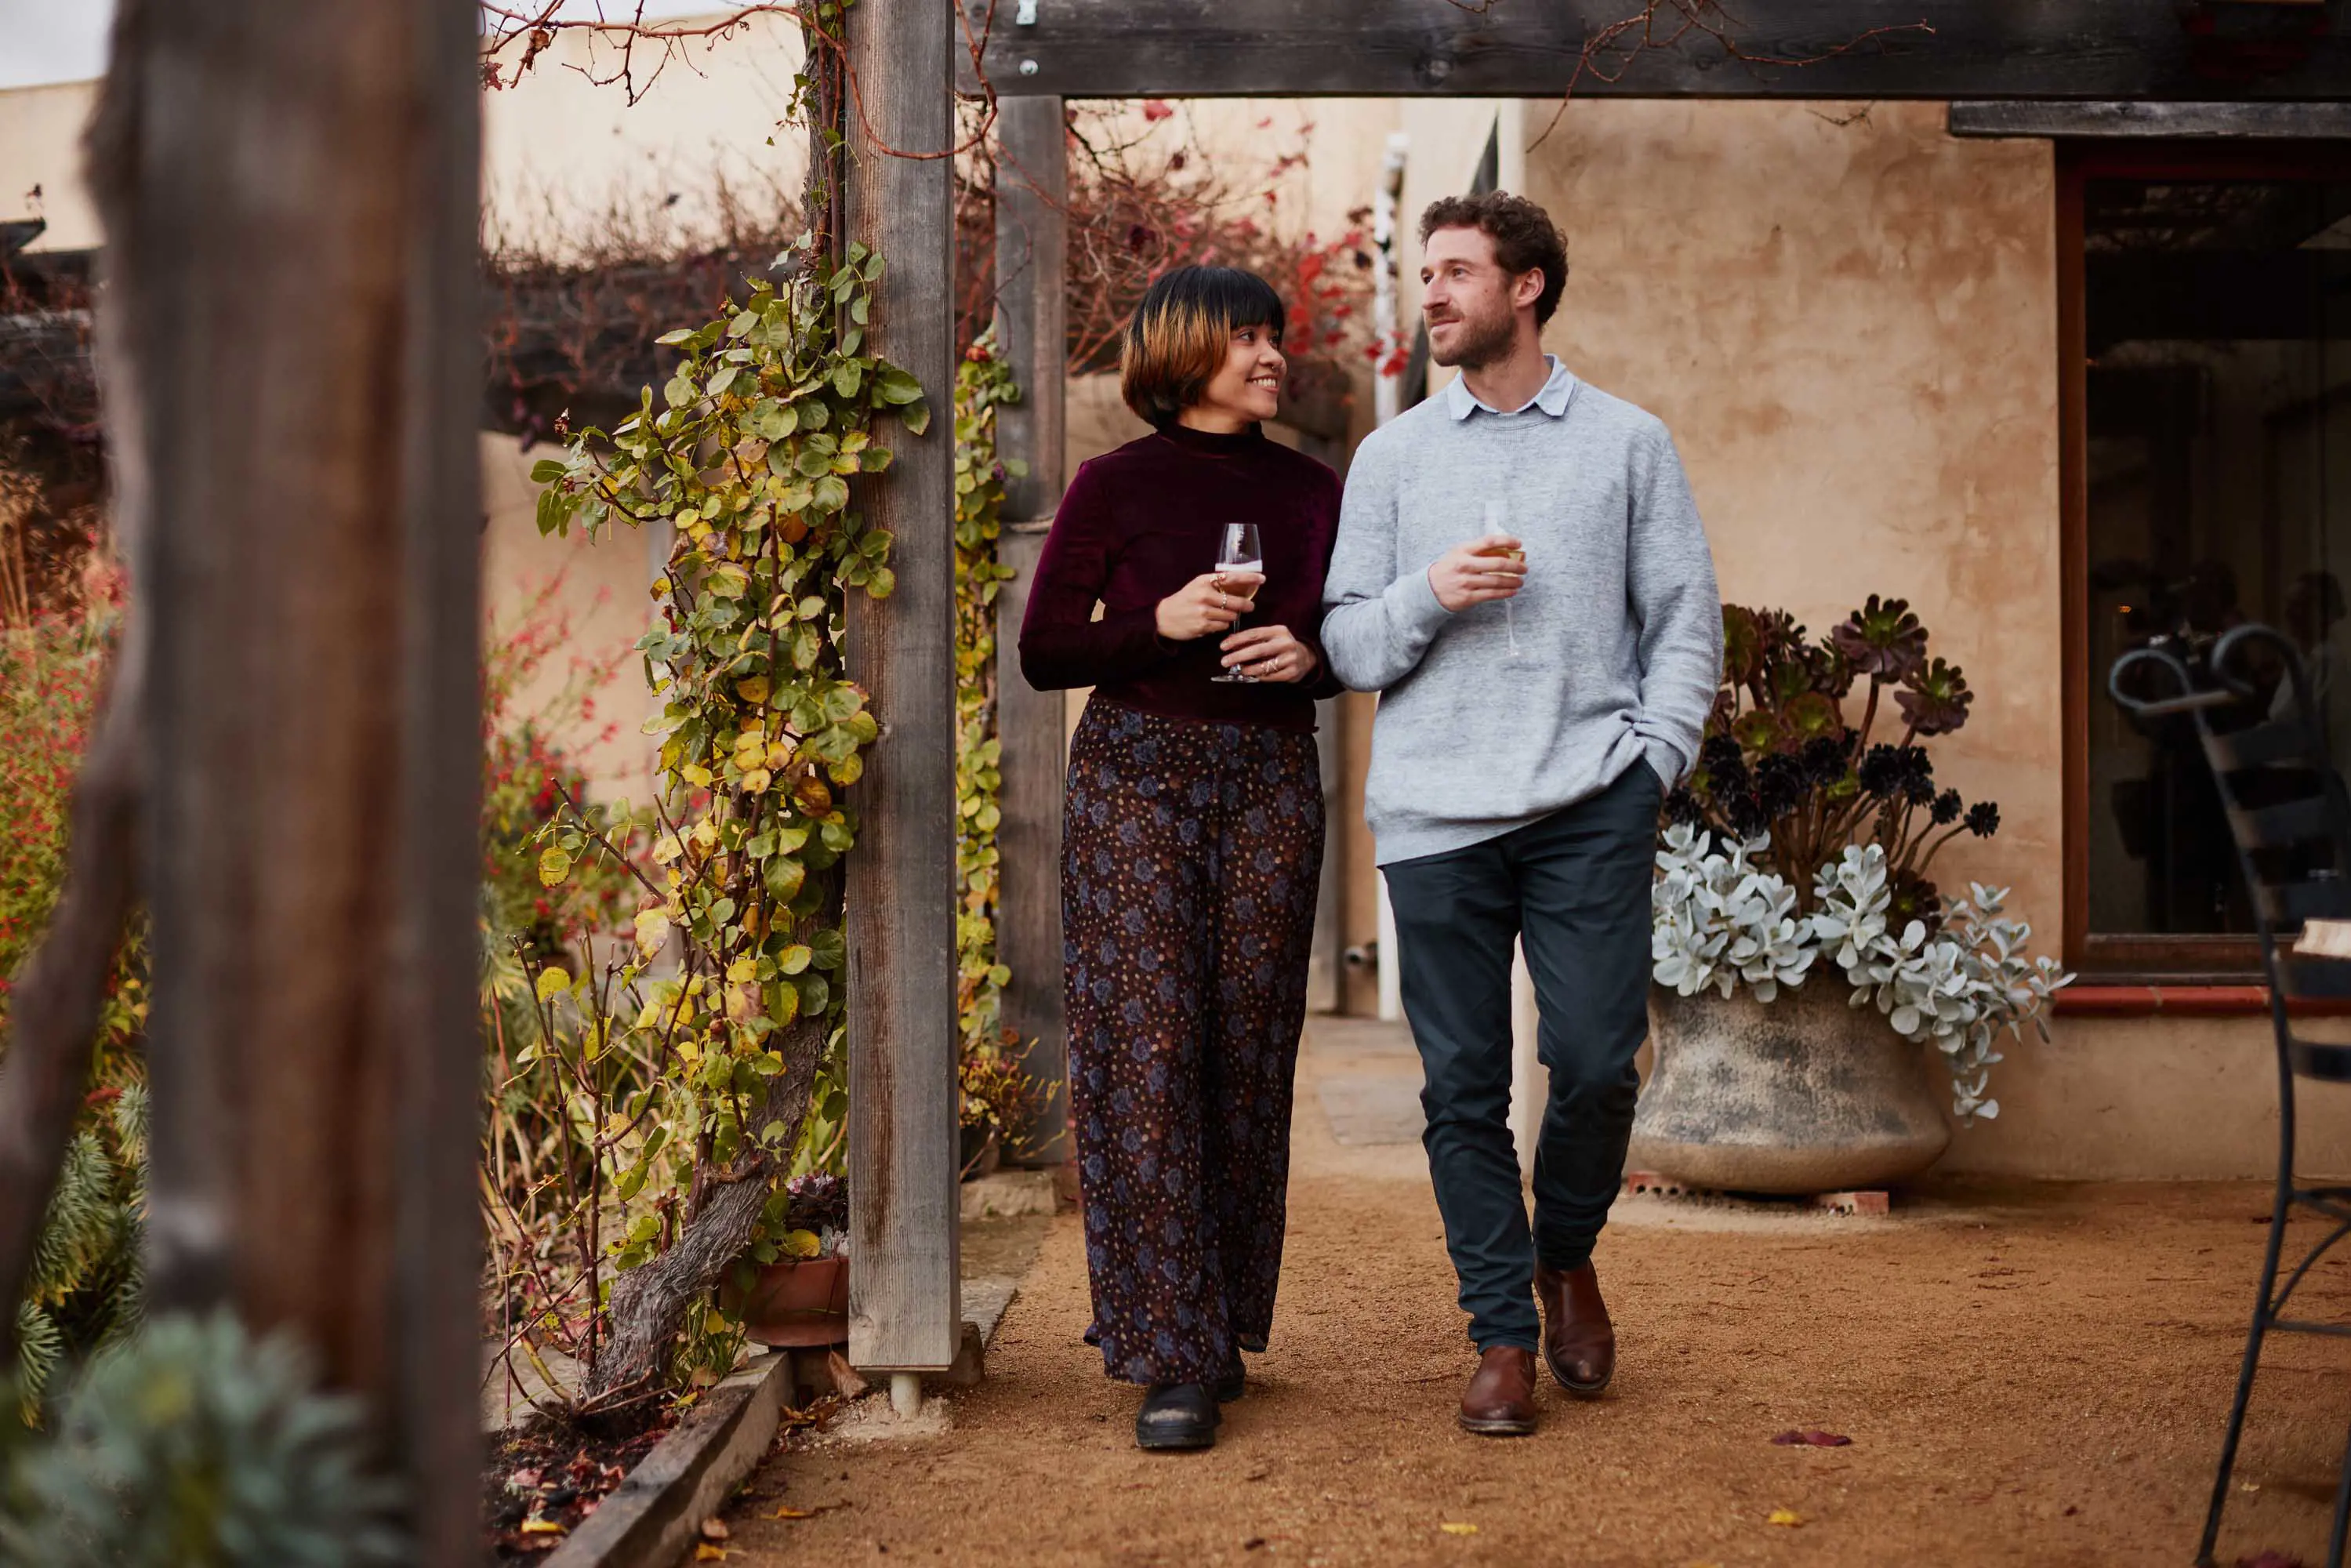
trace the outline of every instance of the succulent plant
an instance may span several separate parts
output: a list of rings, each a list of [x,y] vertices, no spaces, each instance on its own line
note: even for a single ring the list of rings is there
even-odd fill
[[[20,1441],[0,1478],[0,1561],[30,1563],[101,1563],[128,1568],[356,1568],[409,1561],[395,1526],[397,1494],[367,1469],[370,1438],[355,1400],[317,1392],[308,1359],[285,1336],[255,1340],[225,1312],[209,1318],[177,1316],[152,1319],[138,1335],[96,1356],[61,1407],[50,1439]]]
[[[1928,632],[1906,601],[1872,595],[1823,639],[1814,640],[1784,611],[1726,605],[1724,674],[1689,782],[1667,797],[1664,818],[1739,841],[1769,841],[1765,862],[1796,888],[1800,913],[1810,913],[1814,872],[1849,843],[1877,842],[1886,849],[1896,907],[1934,928],[1941,919],[1941,898],[1927,872],[1938,851],[1960,831],[1983,835],[1998,827],[1997,809],[1986,801],[1971,809],[1957,790],[1938,787],[1923,739],[1963,727],[1972,697],[1960,669],[1928,653]],[[1881,698],[1891,689],[1904,725],[1898,736],[1876,738]],[[1844,706],[1857,681],[1865,681],[1857,724]]]
[[[1723,841],[1687,823],[1676,823],[1663,832],[1653,888],[1652,975],[1656,983],[1687,997],[1709,988],[1728,998],[1742,985],[1760,1001],[1771,1001],[1782,987],[1801,987],[1817,958],[1840,970],[1855,1006],[1875,1004],[1897,1034],[1939,1050],[1952,1082],[1954,1113],[1963,1121],[1998,1116],[1998,1103],[1986,1095],[1997,1040],[2032,1024],[2047,1039],[2045,1017],[2051,995],[2072,978],[2051,957],[2027,958],[2030,925],[2000,918],[2006,891],[1972,885],[1972,899],[1954,901],[1929,920],[1900,914],[1901,880],[1880,844],[1848,844],[1813,874],[1813,912],[1799,915],[1791,886],[1758,863],[1769,848],[1767,840]]]
[[[1874,594],[1831,633],[1831,645],[1861,673],[1891,681],[1904,680],[1924,659],[1928,633],[1903,599],[1883,600]]]

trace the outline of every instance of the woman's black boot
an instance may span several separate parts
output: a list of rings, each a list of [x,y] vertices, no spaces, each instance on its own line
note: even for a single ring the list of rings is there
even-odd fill
[[[1212,1447],[1221,1415],[1208,1389],[1199,1383],[1154,1385],[1148,1389],[1136,1419],[1136,1445],[1144,1449],[1196,1449]]]
[[[1236,1349],[1232,1353],[1228,1366],[1213,1386],[1214,1399],[1220,1405],[1237,1400],[1246,1393],[1246,1371],[1239,1350]]]

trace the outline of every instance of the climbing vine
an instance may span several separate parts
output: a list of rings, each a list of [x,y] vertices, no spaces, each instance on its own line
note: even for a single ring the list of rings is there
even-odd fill
[[[957,938],[962,1119],[965,1126],[991,1128],[1005,1138],[1019,1137],[1037,1089],[1007,1055],[1018,1038],[1001,1024],[1001,997],[1011,975],[997,954],[1000,751],[997,725],[998,647],[994,622],[999,588],[1015,574],[998,559],[1005,479],[1026,472],[1019,459],[999,460],[996,444],[997,410],[1021,395],[1008,367],[998,357],[992,330],[967,350],[956,374],[956,548],[958,880]]]
[[[857,783],[879,727],[843,662],[843,617],[851,594],[883,599],[893,588],[889,532],[867,524],[852,504],[852,478],[889,465],[879,422],[890,416],[918,436],[930,418],[915,377],[864,350],[865,326],[883,259],[855,244],[834,264],[811,244],[797,250],[729,316],[662,338],[683,360],[658,398],[645,388],[637,413],[610,431],[580,431],[563,456],[537,465],[541,531],[666,523],[674,540],[655,593],[658,622],[638,645],[664,711],[654,722],[664,794],[652,805],[650,865],[619,848],[627,807],[589,808],[573,800],[542,835],[541,880],[560,884],[588,855],[624,863],[643,892],[628,940],[590,954],[578,977],[552,965],[534,972],[547,1048],[565,1053],[586,1165],[577,1190],[580,1238],[591,1274],[605,1259],[622,1275],[612,1292],[612,1333],[626,1339],[632,1299],[699,1299],[712,1279],[657,1279],[632,1291],[629,1274],[670,1253],[685,1229],[726,1201],[758,1261],[777,1256],[767,1189],[803,1138],[817,1078],[843,1035],[845,947],[839,861],[857,841],[857,816],[837,793]],[[653,1375],[656,1347],[628,1343],[591,1373],[591,1390],[611,1392]],[[731,1354],[726,1316],[713,1309],[687,1323],[706,1330],[710,1358]],[[607,1201],[621,1205],[618,1237],[601,1235]]]

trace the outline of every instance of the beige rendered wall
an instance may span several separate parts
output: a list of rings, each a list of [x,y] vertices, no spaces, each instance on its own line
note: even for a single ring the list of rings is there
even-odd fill
[[[49,226],[31,249],[88,249],[101,243],[99,221],[81,174],[80,136],[95,98],[94,81],[0,90],[0,221],[42,216]]]
[[[641,804],[650,799],[653,743],[641,733],[643,724],[659,711],[643,678],[640,656],[630,651],[651,624],[650,590],[664,544],[636,529],[618,526],[595,543],[576,529],[568,537],[539,535],[534,517],[538,488],[528,481],[528,470],[549,449],[525,452],[514,437],[486,432],[478,437],[484,490],[484,578],[492,638],[510,638],[544,589],[554,587],[540,613],[568,624],[569,637],[541,665],[536,678],[517,694],[511,711],[518,716],[542,713],[568,684],[592,671],[598,677],[586,683],[594,708],[590,723],[567,727],[563,738],[600,799],[627,798]],[[592,739],[609,727],[609,739]]]

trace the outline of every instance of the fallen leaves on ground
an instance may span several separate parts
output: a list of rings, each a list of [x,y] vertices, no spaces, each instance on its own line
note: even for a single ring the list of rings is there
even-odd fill
[[[693,1560],[696,1562],[714,1561],[726,1561],[729,1555],[726,1548],[705,1542],[696,1545]]]
[[[1792,1510],[1779,1509],[1771,1511],[1765,1521],[1770,1525],[1793,1528],[1802,1526],[1805,1521],[1801,1515]]]
[[[562,1534],[567,1527],[558,1521],[539,1517],[531,1517],[523,1521],[518,1529],[522,1534]]]
[[[1455,1521],[1440,1522],[1439,1529],[1445,1533],[1456,1535],[1471,1535],[1478,1532],[1479,1527],[1474,1523]]]
[[[1782,1446],[1805,1446],[1830,1448],[1850,1446],[1853,1440],[1850,1437],[1818,1429],[1802,1430],[1790,1429],[1772,1437],[1770,1440],[1772,1444]]]

